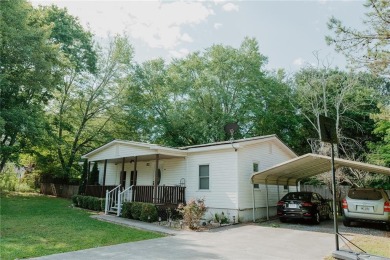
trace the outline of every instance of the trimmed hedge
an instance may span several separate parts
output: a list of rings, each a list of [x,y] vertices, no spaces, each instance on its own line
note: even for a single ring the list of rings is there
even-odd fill
[[[73,204],[77,207],[83,208],[96,211],[100,211],[104,210],[105,200],[105,199],[89,196],[77,195],[73,195],[72,198]]]
[[[124,202],[122,206],[122,217],[127,218],[131,218],[129,219],[133,218],[131,214],[131,212],[132,202]]]
[[[142,206],[142,212],[141,210],[140,220],[146,222],[154,222],[158,220],[158,214],[156,206],[153,204],[148,203],[144,203]]]
[[[142,204],[144,203],[140,202],[133,202],[131,208],[131,214],[134,219],[139,220],[141,215],[142,209]]]
[[[124,202],[122,208],[122,217],[127,218],[132,218],[138,220],[140,220],[146,222],[153,222],[158,220],[158,213],[157,208],[154,204],[150,203],[134,202]]]

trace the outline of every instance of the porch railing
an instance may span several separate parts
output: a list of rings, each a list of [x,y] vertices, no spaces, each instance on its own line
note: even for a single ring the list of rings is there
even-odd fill
[[[132,192],[132,201],[152,203],[161,204],[176,204],[185,203],[185,187],[177,186],[157,186],[157,197],[153,201],[154,186],[150,185],[138,185],[133,187]]]
[[[131,186],[118,193],[118,201],[117,216],[120,216],[122,208],[122,204],[125,202],[131,202],[132,200],[132,190],[134,186]]]
[[[185,187],[177,186],[157,186],[157,197],[153,199],[154,190],[154,186],[150,185],[143,185],[131,186],[121,192],[121,184],[109,191],[107,190],[106,194],[105,215],[109,212],[116,212],[117,215],[120,216],[122,210],[122,206],[123,202],[133,201],[136,202],[142,202],[158,204],[170,204],[177,205],[181,203],[185,203]]]
[[[118,185],[113,189],[109,191],[107,189],[106,193],[105,210],[105,214],[106,214],[113,209],[111,208],[118,207],[118,197],[120,190],[121,185]]]

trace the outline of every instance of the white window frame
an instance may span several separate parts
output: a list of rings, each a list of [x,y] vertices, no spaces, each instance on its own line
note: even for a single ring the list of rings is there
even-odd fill
[[[209,191],[210,189],[210,164],[199,164],[198,167],[198,190],[201,191]],[[200,167],[202,166],[208,166],[208,189],[204,189],[203,187],[203,189],[199,186],[201,185],[200,180],[201,179],[200,172]],[[205,178],[207,177],[203,177],[201,178]]]

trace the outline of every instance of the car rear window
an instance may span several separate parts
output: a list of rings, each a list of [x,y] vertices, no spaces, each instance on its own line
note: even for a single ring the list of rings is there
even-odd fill
[[[352,199],[367,200],[378,200],[382,199],[382,195],[380,191],[376,190],[350,190],[348,193],[348,197]]]
[[[286,194],[283,198],[283,200],[298,200],[307,201],[311,201],[311,193],[290,193]]]

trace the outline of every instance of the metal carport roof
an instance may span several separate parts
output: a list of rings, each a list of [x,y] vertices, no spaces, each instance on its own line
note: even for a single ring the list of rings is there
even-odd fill
[[[274,166],[265,170],[254,173],[251,177],[252,183],[257,184],[280,185],[295,185],[299,180],[326,172],[331,171],[331,158],[332,157],[309,153]],[[368,172],[384,174],[390,176],[390,168],[359,162],[342,159],[338,158],[334,158],[335,168],[346,167],[350,167],[356,169],[363,170]]]

